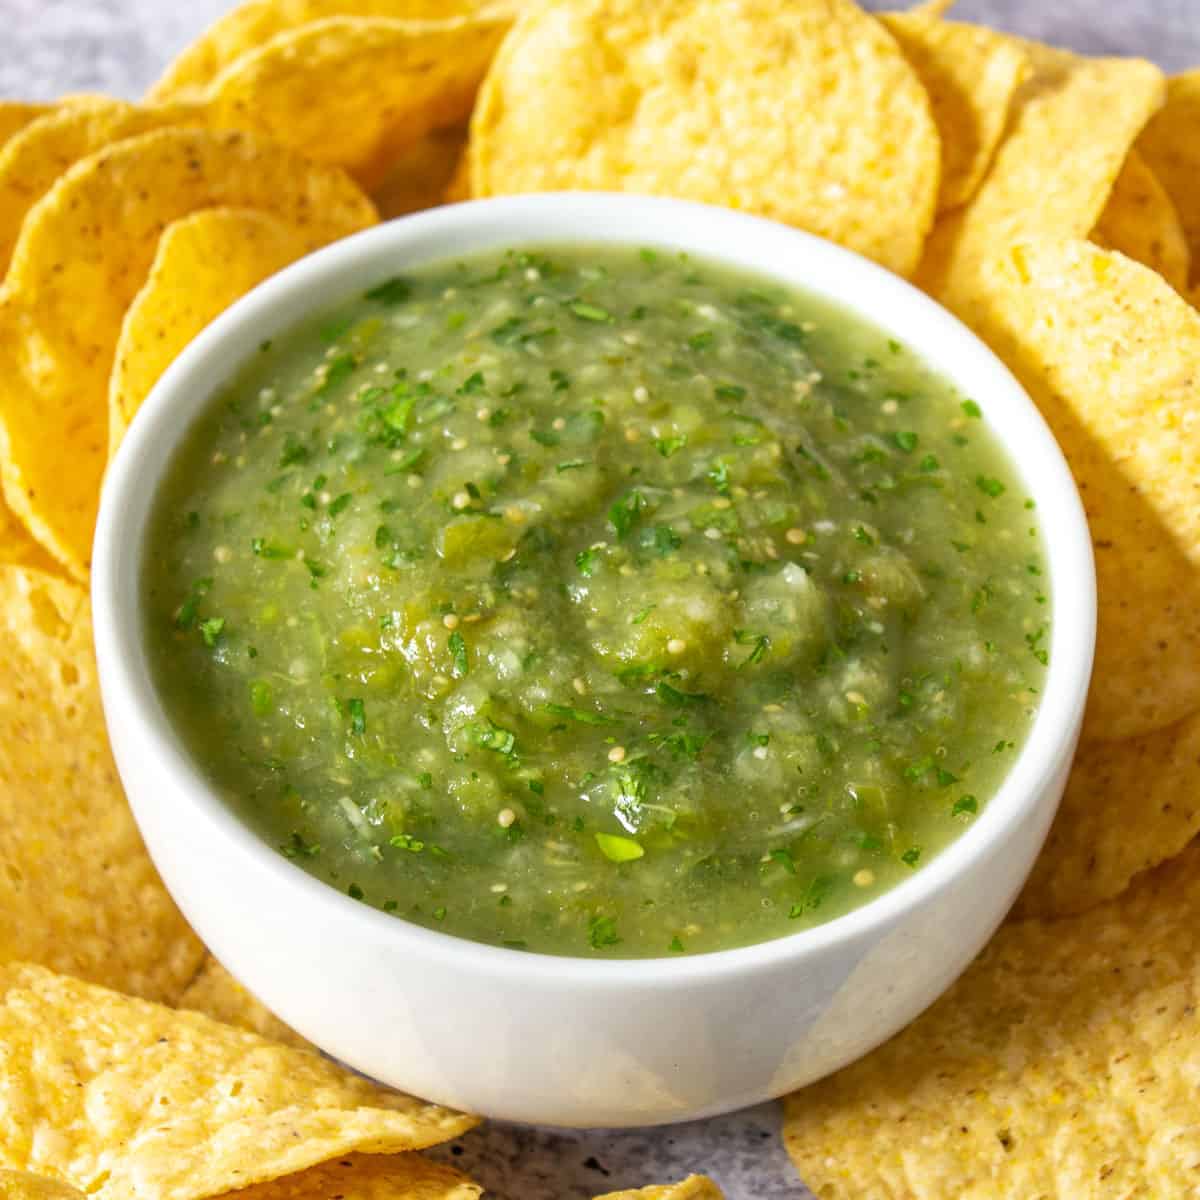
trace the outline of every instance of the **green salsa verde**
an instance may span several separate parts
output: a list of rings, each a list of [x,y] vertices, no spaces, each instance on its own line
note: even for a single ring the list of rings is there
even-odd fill
[[[554,246],[469,258],[389,280],[272,344],[268,342],[190,433],[158,498],[142,579],[148,646],[161,698],[180,736],[229,803],[283,855],[351,897],[435,929],[490,943],[556,954],[633,957],[713,951],[780,936],[848,912],[909,876],[970,825],[999,786],[1027,732],[1047,662],[1049,607],[1034,509],[971,399],[958,394],[903,347],[851,314],[777,284],[669,251]]]

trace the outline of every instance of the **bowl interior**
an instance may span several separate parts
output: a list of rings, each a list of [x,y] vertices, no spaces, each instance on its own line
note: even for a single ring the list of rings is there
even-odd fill
[[[1074,744],[1090,672],[1095,620],[1094,575],[1086,521],[1069,471],[1041,416],[1003,364],[954,317],[907,283],[849,251],[775,223],[720,209],[678,201],[602,194],[554,194],[478,201],[423,213],[366,231],[311,256],[262,284],[207,328],[166,372],[132,425],[105,483],[95,548],[93,592],[97,641],[109,721],[133,719],[142,724],[151,752],[167,761],[180,786],[173,803],[193,805],[201,818],[220,827],[233,852],[254,859],[257,868],[286,873],[291,887],[321,890],[346,920],[379,922],[392,938],[413,939],[431,953],[488,955],[525,973],[583,971],[593,980],[633,971],[647,977],[730,970],[763,956],[803,955],[900,913],[973,866],[1008,825],[1028,817]],[[813,928],[755,945],[687,957],[628,960],[567,959],[481,945],[417,926],[357,903],[283,859],[240,822],[212,792],[167,721],[156,696],[143,643],[139,580],[148,517],[174,451],[211,398],[256,351],[261,342],[407,268],[486,250],[563,242],[644,246],[683,251],[807,290],[850,310],[899,340],[976,402],[1038,509],[1046,552],[1052,623],[1050,658],[1041,703],[1022,750],[1001,787],[972,826],[911,877],[856,910]]]

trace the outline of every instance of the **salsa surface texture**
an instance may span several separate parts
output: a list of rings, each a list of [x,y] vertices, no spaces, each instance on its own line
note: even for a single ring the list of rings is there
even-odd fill
[[[671,251],[556,246],[469,258],[394,278],[264,347],[190,433],[158,498],[142,576],[148,647],[163,705],[192,756],[240,815],[285,856],[350,896],[429,927],[494,944],[568,955],[634,957],[712,951],[780,936],[843,914],[911,875],[968,826],[1000,785],[1027,732],[1045,671],[1050,616],[1037,515],[974,404],[861,319],[793,290]]]

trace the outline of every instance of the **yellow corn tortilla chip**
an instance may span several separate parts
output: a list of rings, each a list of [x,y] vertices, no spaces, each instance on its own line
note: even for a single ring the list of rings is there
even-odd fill
[[[1165,189],[1135,148],[1130,153],[1114,185],[1105,208],[1090,239],[1105,248],[1117,250],[1157,272],[1181,294],[1187,294],[1190,265],[1190,250],[1179,216]]]
[[[1010,364],[1045,381],[1072,409],[1097,444],[1157,514],[1189,560],[1200,566],[1200,423],[1200,315],[1153,272],[1121,255],[1075,239],[1029,238],[987,264],[988,307],[982,327],[1007,353]]]
[[[311,1051],[282,1046],[199,1015],[145,1002],[28,964],[0,965],[0,1165],[56,1177],[102,1200],[197,1200],[284,1176],[351,1152],[386,1154],[421,1148],[456,1136],[473,1126],[476,1119],[379,1087]]]
[[[1047,841],[1015,909],[1017,916],[1053,916],[1080,912],[1122,893],[1134,876],[1176,855],[1200,832],[1200,714],[1194,714],[1176,724],[1142,737],[1085,744],[1077,755],[1061,805]]]
[[[395,1155],[351,1155],[331,1160],[308,1169],[227,1194],[239,1200],[475,1200],[483,1190],[454,1169],[430,1162],[414,1152]],[[19,1171],[0,1170],[0,1200],[82,1200],[86,1193],[59,1181]]]
[[[1200,512],[1195,504],[1197,445],[1191,430],[1200,396],[1194,382],[1200,369],[1200,316],[1157,275],[1127,258],[1076,239],[1031,238],[981,266],[973,287],[972,324],[1019,376],[1048,421],[1068,459],[1087,510],[1095,550],[1099,597],[1097,656],[1084,732],[1085,737],[1113,739],[1143,734],[1176,722],[1200,705]],[[1069,594],[1055,603],[1069,605]]]
[[[149,91],[145,100],[154,103],[180,99],[201,99],[211,82],[236,60],[284,32],[295,30],[306,24],[333,17],[360,17],[414,20],[442,20],[459,17],[511,20],[520,8],[520,0],[248,0],[217,20],[176,58]]]
[[[121,321],[150,270],[158,235],[166,225],[202,208],[226,206],[247,207],[272,213],[302,232],[314,247],[373,223],[376,213],[368,200],[342,172],[305,161],[294,153],[243,134],[169,128],[128,139],[76,164],[31,211],[23,226],[0,303],[0,474],[9,506],[43,546],[75,576],[86,579],[100,480],[107,458],[107,391]]]
[[[271,1040],[303,1048],[312,1048],[308,1042],[276,1017],[248,991],[211,955],[207,955],[199,971],[178,1000],[176,1007],[202,1013],[226,1024],[255,1033]]]
[[[108,744],[95,673],[88,595],[75,585],[37,571],[0,566],[0,767],[0,963],[24,958],[144,997],[169,1001],[178,997],[201,963],[203,949],[168,896],[144,848],[121,789]]]
[[[246,129],[294,149],[314,160],[347,168],[368,188],[379,183],[392,159],[432,129],[465,121],[471,112],[476,90],[508,25],[507,18],[461,18],[438,21],[421,21],[333,16],[281,34],[230,64],[212,84],[205,104],[213,126]]]
[[[84,1193],[68,1185],[55,1180],[21,1171],[0,1170],[0,1200],[82,1200]]]
[[[33,539],[25,527],[10,510],[0,494],[0,565],[20,565],[51,573],[58,571],[58,566],[45,550]]]
[[[921,0],[921,2],[913,4],[907,11],[914,14],[934,18],[943,18],[954,6],[957,0]]]
[[[976,301],[982,264],[998,250],[1025,234],[1055,234],[1066,237],[1085,237],[1095,227],[1131,146],[1166,94],[1163,74],[1150,63],[1134,59],[1089,59],[1014,39],[1029,55],[1034,72],[1014,95],[1008,129],[987,174],[970,203],[942,218],[932,233],[917,278],[922,287],[970,322]]]
[[[415,1152],[395,1155],[353,1155],[337,1158],[308,1169],[231,1193],[228,1200],[385,1200],[476,1200],[483,1190],[457,1171],[429,1161]]]
[[[0,101],[0,149],[17,133],[31,122],[51,111],[52,106],[43,104],[14,101]]]
[[[1014,40],[985,27],[939,20],[923,12],[881,14],[881,20],[896,39],[929,94],[933,116],[939,132],[942,151],[941,180],[937,206],[939,212],[958,207],[970,199],[985,174],[1003,134],[1013,95],[1030,70],[1027,53]]]
[[[712,1180],[700,1175],[691,1175],[684,1180],[671,1185],[655,1185],[635,1190],[627,1190],[609,1193],[596,1197],[595,1200],[723,1200],[723,1193]]]
[[[1007,924],[949,992],[906,1030],[858,1063],[786,1099],[784,1140],[801,1176],[823,1200],[892,1200],[899,1197],[952,1197],[963,1200],[1028,1200],[1032,1197],[1180,1197],[1194,1195],[1200,1164],[1200,1124],[1195,1119],[1196,1071],[1200,1056],[1200,851],[1196,846],[1139,881],[1123,897],[1079,917]]]
[[[670,195],[734,207],[774,218],[838,241],[903,274],[914,269],[933,217],[940,169],[939,140],[925,90],[889,33],[848,0],[748,0],[733,6],[717,0],[582,0],[531,7],[518,18],[484,83],[473,115],[470,148],[471,191],[478,196],[563,189],[608,190]]]
[[[446,204],[463,202],[474,198],[471,189],[469,143],[457,162],[445,188],[443,199]]]
[[[432,131],[399,155],[399,159],[390,163],[386,177],[371,195],[383,219],[388,219],[438,206],[447,201],[447,193],[463,161],[467,133],[463,125]]]
[[[7,270],[24,218],[33,206],[69,168],[82,159],[124,138],[173,124],[200,123],[201,115],[179,107],[150,109],[103,97],[95,97],[54,108],[30,123],[0,149],[0,277]]]
[[[1071,464],[1088,513],[1097,572],[1098,610],[1096,654],[1084,725],[1084,739],[1126,738],[1160,729],[1200,707],[1200,572],[1144,498],[1061,400],[1027,376],[1025,382],[1047,416]]]
[[[314,249],[312,235],[270,214],[251,209],[215,208],[199,211],[169,225],[161,237],[149,275],[123,318],[109,386],[110,455],[158,378],[183,349],[211,321],[254,286]]]
[[[1193,259],[1200,262],[1200,68],[1168,79],[1166,104],[1150,121],[1137,143],[1137,148],[1166,190],[1176,208],[1188,240]]]

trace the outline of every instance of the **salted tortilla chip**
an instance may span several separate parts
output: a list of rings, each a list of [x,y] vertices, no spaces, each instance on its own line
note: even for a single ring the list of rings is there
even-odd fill
[[[0,965],[0,1165],[53,1175],[103,1200],[195,1200],[278,1178],[351,1152],[388,1153],[417,1149],[454,1137],[475,1125],[474,1118],[379,1087],[311,1051],[282,1046],[199,1015],[145,1002],[28,964]]]
[[[51,573],[58,571],[58,566],[45,550],[33,539],[26,528],[11,511],[0,494],[0,565],[20,565]]]
[[[217,76],[236,60],[284,32],[295,30],[306,24],[332,17],[361,17],[415,20],[442,20],[459,17],[512,20],[521,5],[520,0],[248,0],[217,20],[176,58],[145,96],[148,102],[159,103],[170,100],[203,98],[204,92]]]
[[[31,122],[52,110],[52,106],[44,104],[15,101],[0,101],[0,147],[4,146],[12,137]]]
[[[823,1200],[893,1200],[898,1197],[1028,1200],[1032,1197],[1180,1197],[1194,1194],[1200,1163],[1200,1125],[1194,1120],[1196,1068],[1200,1058],[1200,850],[1197,846],[1138,881],[1123,897],[1079,917],[1007,924],[949,992],[906,1030],[858,1063],[786,1099],[784,1140],[801,1176]]]
[[[110,98],[96,97],[57,107],[26,126],[0,149],[0,277],[7,270],[23,221],[29,211],[73,164],[121,139],[173,124],[198,123],[201,119],[194,111],[181,108],[142,108]]]
[[[1132,144],[1165,95],[1163,74],[1150,63],[1134,59],[1090,59],[1015,39],[1030,57],[1033,73],[1014,95],[1008,128],[987,174],[970,203],[942,218],[932,233],[917,277],[920,285],[970,323],[978,296],[981,265],[1001,248],[1030,233],[1083,238],[1095,227]]]
[[[1168,79],[1166,104],[1151,120],[1137,142],[1138,149],[1165,188],[1177,210],[1187,237],[1193,259],[1200,263],[1200,68]]]
[[[1098,608],[1096,653],[1083,730],[1085,740],[1134,737],[1167,726],[1200,707],[1200,570],[1185,554],[1175,538],[1121,470],[1095,443],[1084,424],[1054,395],[1027,376],[1025,382],[1046,415],[1071,464],[1087,510],[1097,574]],[[1070,606],[1069,594],[1061,601]]]
[[[213,126],[246,129],[296,150],[315,161],[346,167],[368,188],[379,183],[396,155],[434,128],[464,122],[471,112],[476,90],[509,23],[507,18],[464,18],[424,21],[332,16],[283,33],[231,63],[212,83],[205,104]]]
[[[127,311],[121,327],[109,386],[110,452],[114,452],[123,432],[165,369],[201,330],[254,286],[314,249],[312,235],[268,213],[242,208],[212,208],[199,211],[169,225],[161,236],[149,276]]]
[[[159,233],[166,225],[202,208],[226,206],[247,207],[272,213],[294,227],[316,247],[374,222],[372,204],[342,172],[307,162],[294,153],[243,134],[168,128],[123,141],[73,167],[31,211],[22,229],[0,304],[0,471],[8,504],[35,536],[74,576],[86,578],[101,475],[108,457],[107,390],[123,316],[149,273]]]
[[[204,1014],[224,1023],[281,1043],[304,1048],[313,1048],[306,1040],[281,1021],[248,991],[211,955],[207,955],[200,970],[177,1001],[177,1007]]]
[[[483,1190],[457,1171],[429,1161],[415,1152],[397,1155],[355,1154],[337,1158],[305,1170],[231,1193],[227,1200],[476,1200]]]
[[[1163,186],[1135,148],[1130,153],[1114,185],[1105,208],[1090,239],[1105,248],[1117,250],[1157,272],[1181,294],[1186,294],[1190,267],[1190,250],[1178,213]]]
[[[447,201],[447,193],[463,161],[467,135],[466,128],[460,125],[433,131],[403,152],[390,165],[383,181],[371,194],[382,219],[389,219],[438,206]]]
[[[468,201],[474,197],[471,189],[469,144],[458,160],[446,186],[443,197],[444,202],[448,204]]]
[[[0,784],[0,961],[30,960],[144,997],[169,1001],[179,996],[202,960],[203,949],[170,899],[145,850],[122,791],[108,745],[93,656],[90,608],[86,592],[72,584],[34,570],[0,566]]]
[[[723,1193],[712,1180],[700,1175],[692,1175],[680,1182],[668,1185],[656,1185],[634,1190],[626,1190],[608,1193],[595,1198],[595,1200],[723,1200]]]
[[[84,1194],[77,1189],[59,1181],[21,1171],[0,1170],[0,1200],[83,1200]]]
[[[1018,375],[1047,419],[1072,468],[1088,513],[1097,564],[1099,607],[1097,658],[1084,733],[1088,739],[1136,736],[1171,724],[1200,707],[1200,509],[1196,501],[1200,446],[1192,433],[1200,398],[1195,382],[1200,372],[1200,316],[1157,275],[1125,257],[1076,239],[1030,238],[982,266],[975,284],[972,324]],[[1069,594],[1055,602],[1070,605]]]
[[[1190,561],[1200,565],[1200,440],[1195,435],[1200,426],[1200,316],[1155,273],[1119,254],[1077,240],[1030,237],[987,264],[988,307],[982,327],[1008,350],[1010,366],[1043,379],[1073,410],[1098,445],[1156,513]]]
[[[985,27],[939,20],[923,12],[883,13],[880,18],[894,36],[928,92],[942,147],[942,172],[937,207],[939,212],[957,207],[971,199],[990,164],[1004,132],[1012,98],[1029,72],[1028,54],[1014,40]]]
[[[1122,893],[1135,875],[1177,855],[1200,831],[1200,714],[1193,714],[1175,725],[1138,738],[1085,744],[1077,755],[1061,805],[1047,841],[1015,909],[1018,916],[1053,916],[1080,912]]]
[[[718,0],[580,0],[576,3],[534,6],[520,16],[494,62],[474,111],[469,152],[472,192],[477,196],[573,189],[660,194],[725,205],[774,218],[830,238],[904,274],[915,268],[934,213],[940,167],[939,139],[926,92],[895,42],[880,23],[846,0],[748,0],[733,6]]]

